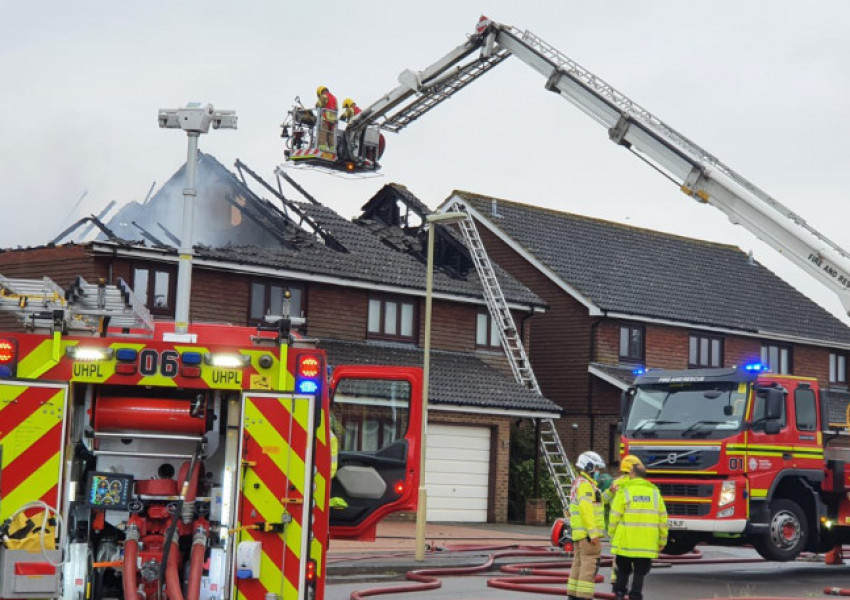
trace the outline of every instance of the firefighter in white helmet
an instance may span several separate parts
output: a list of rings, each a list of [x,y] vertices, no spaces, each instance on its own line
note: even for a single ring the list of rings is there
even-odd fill
[[[593,598],[595,582],[601,551],[601,539],[604,533],[604,523],[603,506],[600,492],[596,484],[596,479],[606,467],[605,462],[597,452],[587,451],[580,454],[576,462],[578,473],[573,483],[570,496],[569,515],[574,545],[574,558],[567,585],[567,593],[569,600]]]

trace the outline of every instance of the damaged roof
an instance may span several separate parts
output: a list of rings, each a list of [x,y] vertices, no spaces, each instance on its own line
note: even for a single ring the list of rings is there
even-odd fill
[[[426,270],[423,218],[418,218],[416,227],[376,220],[374,211],[385,210],[399,199],[421,217],[432,212],[403,186],[396,184],[385,185],[363,208],[374,218],[349,221],[324,205],[290,200],[237,160],[241,180],[209,154],[200,154],[199,159],[194,234],[197,258],[304,273],[305,279],[318,275],[405,288],[419,292],[425,288]],[[184,166],[146,203],[130,202],[107,224],[115,236],[100,236],[120,245],[135,244],[176,250],[181,232]],[[466,263],[461,256],[465,249],[445,226],[435,230],[440,241],[433,281],[434,292],[468,297],[475,302],[482,301],[483,291],[474,268],[458,268]],[[497,275],[506,299],[510,304],[538,308],[546,305],[537,295],[498,268]],[[245,171],[259,184],[257,192],[249,186]],[[264,195],[271,195],[275,201],[267,200]]]
[[[539,395],[516,382],[511,374],[491,367],[471,353],[432,350],[429,389],[429,403],[436,405],[474,407],[498,411],[523,411],[548,413],[556,416],[562,409],[549,399]],[[330,366],[347,364],[366,365],[421,366],[423,362],[423,350],[409,345],[394,343],[368,343],[326,339],[321,339],[321,347],[326,350]]]
[[[458,197],[477,213],[478,217],[497,229],[516,246],[531,255],[577,292],[583,301],[606,312],[751,332],[850,344],[850,329],[835,317],[735,246],[693,239],[456,190],[450,198]]]

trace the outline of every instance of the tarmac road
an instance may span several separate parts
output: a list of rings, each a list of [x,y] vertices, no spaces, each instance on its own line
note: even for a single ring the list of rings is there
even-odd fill
[[[437,550],[428,552],[424,562],[414,561],[414,524],[389,522],[378,528],[378,539],[373,544],[333,541],[328,560],[327,600],[348,600],[352,592],[379,587],[408,586],[403,573],[415,569],[450,568],[483,564],[494,550],[480,551],[458,551],[467,544],[494,546],[519,545],[542,548],[548,547],[548,529],[508,525],[427,525],[426,540],[434,548],[455,547],[454,551]],[[687,600],[765,596],[788,598],[829,598],[822,591],[826,587],[850,588],[850,566],[827,566],[821,561],[797,561],[789,563],[741,562],[759,557],[752,549],[731,547],[699,547],[704,557],[691,563],[668,566],[658,565],[649,575],[644,590],[645,600]],[[497,561],[497,566],[480,574],[442,577],[442,588],[403,594],[393,593],[386,597],[435,600],[501,600],[542,597],[540,593],[519,592],[488,587],[486,582],[492,578],[512,576],[499,572],[499,566],[507,563],[534,560],[564,560],[556,555],[546,559],[508,558]],[[608,580],[610,568],[605,567],[600,570],[607,582],[597,585],[597,591],[610,592]],[[714,559],[725,560],[725,564],[709,564]],[[543,584],[561,589],[565,584]]]

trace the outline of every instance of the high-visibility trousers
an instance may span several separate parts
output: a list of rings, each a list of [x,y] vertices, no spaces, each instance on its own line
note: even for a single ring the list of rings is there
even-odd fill
[[[595,583],[595,577],[597,573],[600,556],[601,544],[595,546],[586,538],[575,543],[574,558],[567,585],[567,595],[587,599],[593,598]]]

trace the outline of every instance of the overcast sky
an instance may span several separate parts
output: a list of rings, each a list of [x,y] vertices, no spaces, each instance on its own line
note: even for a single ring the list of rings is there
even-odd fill
[[[327,85],[340,100],[350,95],[364,107],[394,87],[402,69],[421,70],[464,41],[482,13],[497,21],[530,30],[608,82],[794,210],[839,244],[849,247],[850,199],[846,183],[850,154],[850,3],[843,0],[577,1],[404,2],[379,0],[365,2],[223,1],[51,1],[7,4],[0,25],[0,247],[44,244],[74,220],[100,211],[110,201],[143,200],[153,182],[159,187],[185,161],[186,135],[157,127],[157,110],[199,101],[238,111],[238,131],[214,131],[201,139],[200,147],[230,167],[238,157],[268,179],[283,159],[279,125],[296,94],[312,105],[317,85]],[[350,218],[382,184],[401,182],[433,209],[457,189],[739,246],[835,314],[844,314],[835,295],[711,207],[699,205],[632,155],[608,141],[606,131],[560,97],[544,90],[544,80],[519,60],[512,58],[399,134],[388,134],[382,177],[357,181],[296,170],[294,177],[324,203]]]

